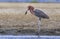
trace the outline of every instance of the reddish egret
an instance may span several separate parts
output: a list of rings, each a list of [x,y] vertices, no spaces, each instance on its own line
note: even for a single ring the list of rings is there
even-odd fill
[[[49,16],[42,11],[38,9],[34,9],[34,7],[32,6],[28,6],[28,8],[26,12],[25,13],[26,16],[27,12],[28,11],[32,12],[30,13],[38,17],[39,18],[38,25],[38,30],[37,34],[39,35],[40,31],[41,22],[41,18],[49,19]]]

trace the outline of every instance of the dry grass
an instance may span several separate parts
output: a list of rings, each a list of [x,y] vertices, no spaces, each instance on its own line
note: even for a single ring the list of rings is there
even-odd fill
[[[24,29],[31,29],[29,28],[34,29],[37,29],[37,24],[38,18],[31,14],[29,14],[25,15],[20,13],[21,14],[0,14],[0,22],[1,20],[0,24],[2,28],[7,28],[5,29],[12,27],[10,28],[15,28],[13,29],[17,28],[17,29],[21,27],[24,27]],[[42,19],[41,23],[42,21],[42,27],[41,25],[42,29],[51,29],[60,28],[60,17],[59,19],[60,15],[60,14],[55,14],[53,15],[49,15],[50,19]],[[33,27],[34,28],[32,28],[32,27]]]

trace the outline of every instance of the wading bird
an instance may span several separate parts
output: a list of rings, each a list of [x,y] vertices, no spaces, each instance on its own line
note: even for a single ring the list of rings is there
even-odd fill
[[[26,12],[25,11],[25,16],[29,10],[31,13],[32,14],[38,17],[39,21],[38,22],[38,29],[37,33],[39,36],[40,30],[41,22],[41,18],[49,19],[49,16],[42,11],[38,9],[34,9],[34,7],[32,6],[28,6],[28,8]]]

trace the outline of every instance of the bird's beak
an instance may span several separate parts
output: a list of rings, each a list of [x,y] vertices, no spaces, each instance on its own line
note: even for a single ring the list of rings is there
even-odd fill
[[[27,14],[28,10],[25,12],[25,16]]]

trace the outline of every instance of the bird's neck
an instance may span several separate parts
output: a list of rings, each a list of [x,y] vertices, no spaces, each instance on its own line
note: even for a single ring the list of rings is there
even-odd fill
[[[31,14],[35,14],[34,13],[33,11],[35,10],[30,10]]]

